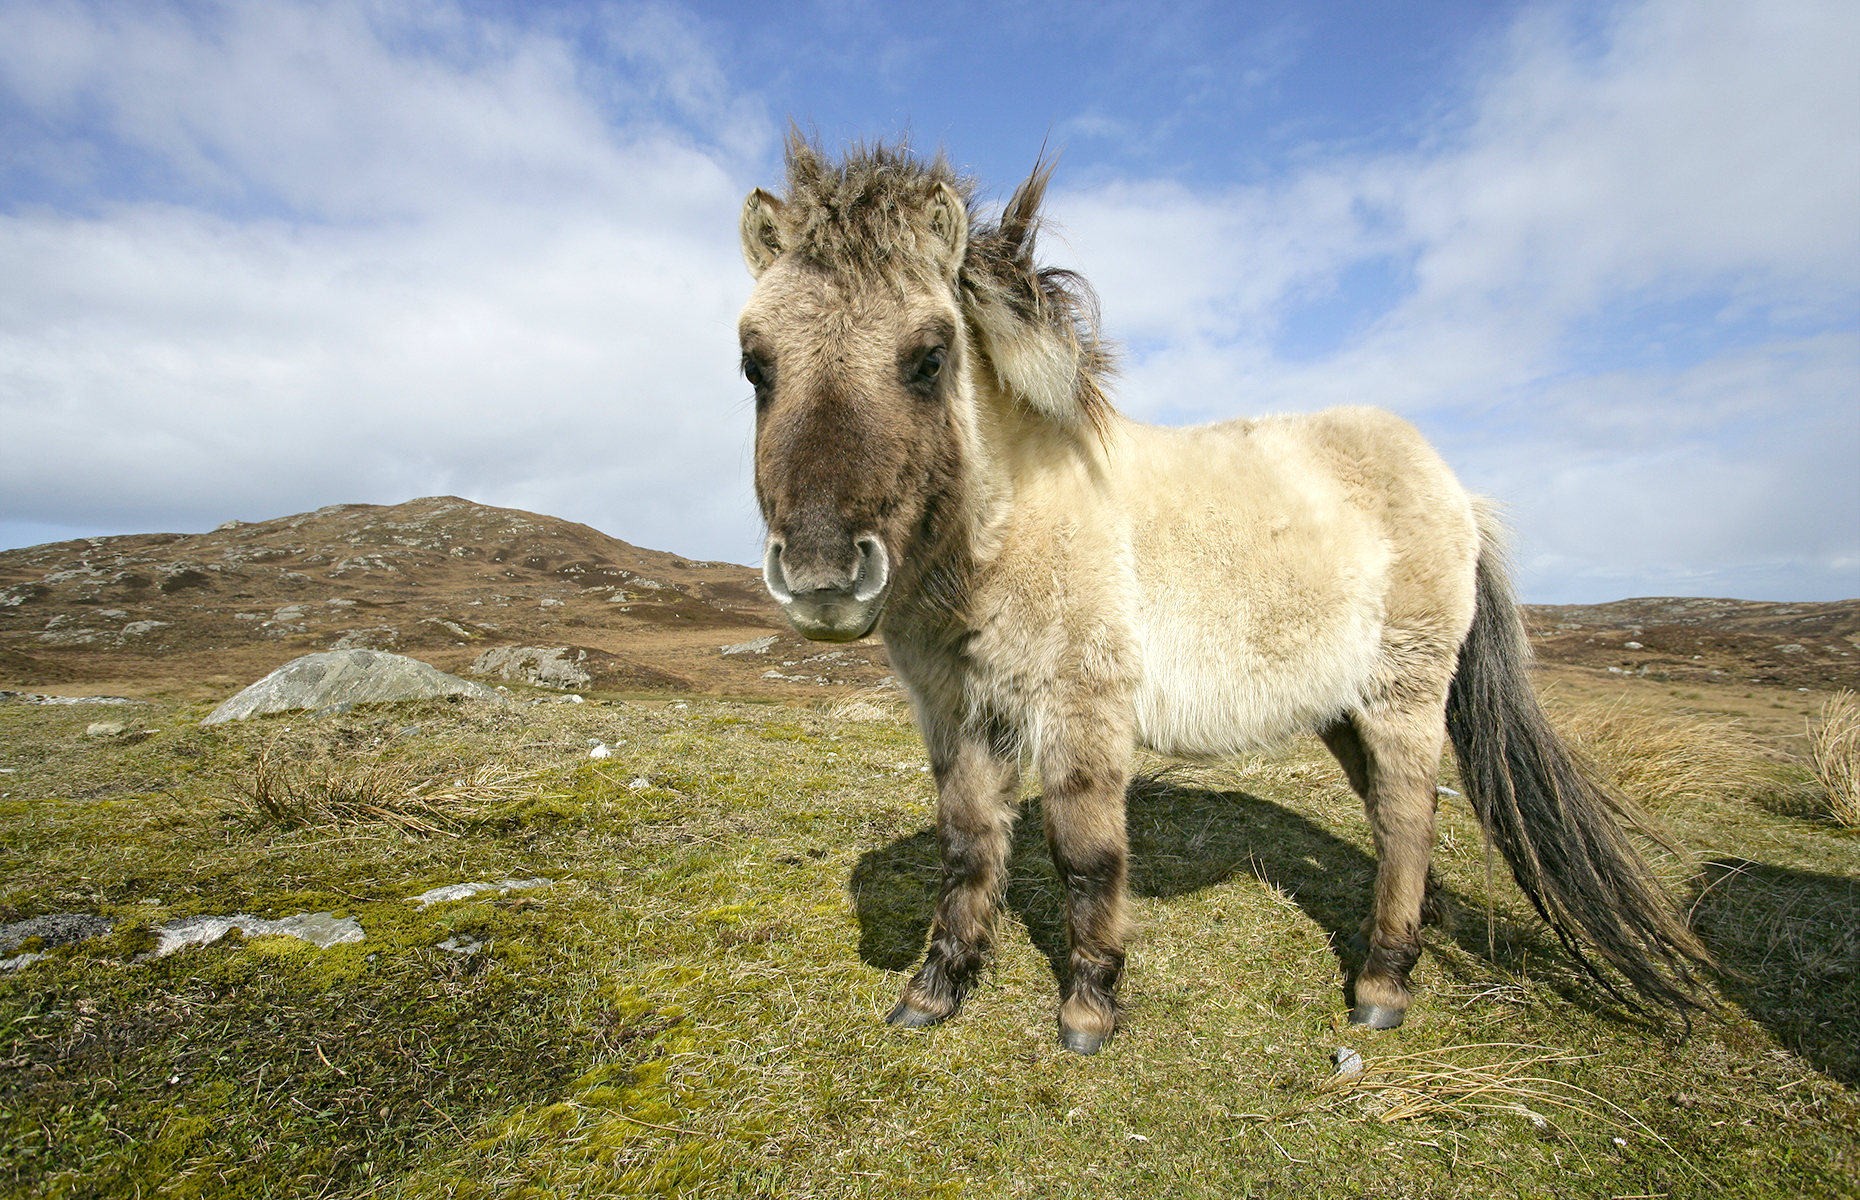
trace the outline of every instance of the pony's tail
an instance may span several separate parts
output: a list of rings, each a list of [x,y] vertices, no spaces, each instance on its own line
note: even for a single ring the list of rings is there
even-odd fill
[[[1550,724],[1525,672],[1531,652],[1505,568],[1501,528],[1491,512],[1479,513],[1482,548],[1477,567],[1477,607],[1448,695],[1447,724],[1467,795],[1491,843],[1503,854],[1521,891],[1575,959],[1608,992],[1631,1006],[1640,1006],[1595,965],[1591,952],[1618,971],[1642,1001],[1670,1009],[1685,1017],[1705,1007],[1700,976],[1713,962],[1627,834],[1632,827],[1671,851],[1672,844],[1644,820],[1627,798],[1595,776],[1566,746]]]

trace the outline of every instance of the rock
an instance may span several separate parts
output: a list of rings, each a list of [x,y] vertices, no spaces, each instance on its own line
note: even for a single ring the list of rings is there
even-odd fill
[[[41,939],[46,948],[82,941],[111,932],[114,922],[109,918],[93,914],[75,913],[58,913],[33,918],[0,926],[0,953],[12,951],[31,938]]]
[[[55,630],[37,634],[37,642],[49,645],[89,644],[98,640],[99,631],[87,628],[67,630]]]
[[[469,668],[471,673],[482,675],[494,674],[502,678],[539,686],[563,689],[587,687],[592,681],[593,675],[586,666],[587,652],[566,647],[552,648],[530,647],[498,647],[483,652]]]
[[[7,691],[0,691],[0,701],[8,701],[28,704],[57,706],[83,704],[110,705],[143,705],[149,702],[125,697],[99,696],[69,697]]]
[[[351,649],[307,655],[284,665],[219,706],[201,724],[208,725],[279,711],[335,709],[339,705],[404,701],[454,695],[501,704],[508,700],[480,684],[449,675],[409,657],[365,649]]]
[[[17,970],[51,956],[46,952],[59,946],[83,941],[109,933],[115,924],[112,919],[94,914],[63,913],[31,918],[23,921],[0,926],[0,954],[5,954],[35,939],[40,945],[33,950],[8,957],[0,957],[0,970]]]
[[[344,651],[358,649],[378,650],[385,646],[394,644],[399,638],[398,630],[390,626],[383,626],[349,631],[336,638],[331,644],[332,651]]]
[[[365,932],[354,917],[336,918],[329,912],[299,914],[278,920],[259,919],[246,914],[237,914],[230,917],[202,916],[188,918],[155,928],[159,941],[151,957],[164,957],[192,945],[206,945],[218,940],[237,927],[246,937],[267,936],[287,936],[306,941],[320,948],[365,940]]]
[[[86,737],[114,737],[125,733],[128,728],[126,724],[119,722],[95,722],[88,725],[86,729]]]
[[[721,654],[725,656],[740,654],[765,654],[778,640],[776,635],[769,635],[738,644],[721,647]]]
[[[496,891],[501,895],[513,890],[521,890],[549,886],[555,881],[545,878],[537,877],[525,879],[508,878],[494,882],[472,882],[445,886],[433,889],[412,898],[423,908],[439,903],[444,903],[465,899],[485,891]]]

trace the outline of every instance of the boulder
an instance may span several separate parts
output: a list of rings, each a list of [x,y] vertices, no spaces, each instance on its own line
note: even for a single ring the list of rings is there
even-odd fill
[[[588,654],[585,649],[564,647],[554,648],[508,646],[485,650],[468,669],[476,675],[495,675],[504,679],[533,685],[561,689],[586,688],[594,678],[587,666]]]
[[[471,674],[495,677],[532,686],[566,691],[598,688],[621,692],[644,691],[692,691],[695,686],[689,679],[595,648],[570,645],[550,647],[528,646],[504,646],[487,649],[467,668]]]
[[[347,709],[357,704],[415,700],[454,695],[501,704],[509,703],[504,697],[480,684],[460,679],[412,658],[369,649],[351,649],[306,655],[282,666],[219,706],[201,723],[208,725],[269,713],[297,710]]]

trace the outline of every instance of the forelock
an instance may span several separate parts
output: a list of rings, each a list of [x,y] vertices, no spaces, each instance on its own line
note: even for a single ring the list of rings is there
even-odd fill
[[[792,132],[786,145],[787,191],[782,210],[784,248],[829,270],[845,270],[897,280],[933,276],[937,247],[929,243],[925,216],[938,183],[950,187],[969,210],[976,190],[975,182],[957,174],[940,152],[928,161],[915,157],[905,144],[854,144],[839,161],[830,160],[817,146]]]

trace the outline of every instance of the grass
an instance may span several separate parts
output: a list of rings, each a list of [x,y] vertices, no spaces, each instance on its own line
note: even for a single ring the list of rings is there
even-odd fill
[[[1707,940],[1727,965],[1724,1014],[1684,1033],[1615,1009],[1580,977],[1505,884],[1494,898],[1495,951],[1487,953],[1484,850],[1470,813],[1446,803],[1437,866],[1442,898],[1462,919],[1430,932],[1415,1012],[1401,1031],[1374,1035],[1344,1024],[1336,946],[1363,914],[1374,864],[1358,805],[1315,742],[1220,767],[1176,768],[1131,793],[1134,913],[1127,1028],[1093,1060],[1060,1053],[1052,1025],[1064,929],[1035,796],[1025,799],[995,959],[957,1019],[928,1032],[897,1032],[880,1021],[922,950],[937,880],[932,791],[917,740],[895,700],[874,695],[840,714],[706,701],[493,707],[435,702],[199,728],[203,707],[143,710],[141,739],[85,737],[85,710],[0,705],[0,922],[56,912],[103,913],[116,929],[0,977],[0,1194],[23,1197],[1012,1196],[1843,1196],[1860,1192],[1859,844],[1831,824],[1783,815],[1762,803],[1771,748],[1744,743],[1735,784],[1646,796],[1708,865],[1695,910]],[[282,937],[227,940],[149,960],[153,926],[195,914],[356,916],[368,938],[322,951]],[[442,884],[545,877],[551,885],[420,907],[413,898]],[[1599,760],[1632,762],[1619,715],[1599,714],[1584,743]],[[1721,731],[1642,745],[1674,771]],[[1331,1060],[1341,1047],[1362,1055],[1364,1071],[1340,1079]]]
[[[1815,776],[1825,793],[1831,817],[1848,828],[1860,828],[1860,702],[1852,691],[1843,689],[1829,698],[1823,706],[1819,720],[1810,728],[1810,756]]]
[[[1747,797],[1776,782],[1777,760],[1758,737],[1734,719],[1678,714],[1619,699],[1607,702],[1571,703],[1552,694],[1545,704],[1566,740],[1642,805],[1654,811],[1720,797]]]
[[[1555,1071],[1577,1061],[1578,1056],[1550,1047],[1505,1043],[1487,1043],[1382,1057],[1360,1069],[1340,1072],[1320,1087],[1323,1092],[1358,1101],[1356,1119],[1390,1122],[1446,1117],[1467,1121],[1491,1115],[1512,1115],[1527,1119],[1542,1134],[1554,1129],[1546,1117],[1528,1105],[1576,1114],[1595,1120],[1617,1119],[1623,1132],[1651,1132],[1626,1111],[1557,1077]]]
[[[247,775],[235,781],[236,796],[255,815],[285,827],[300,826],[339,829],[378,822],[408,834],[458,837],[466,821],[489,805],[527,794],[538,781],[536,774],[512,771],[492,761],[469,768],[386,758],[365,752],[343,753],[328,746],[288,747],[275,738],[258,747]],[[459,771],[462,778],[446,778]]]

